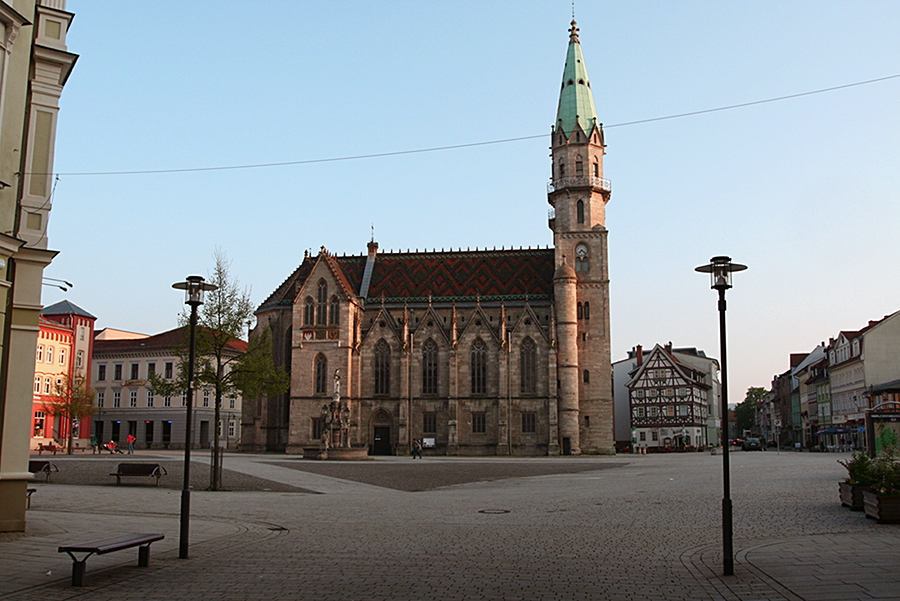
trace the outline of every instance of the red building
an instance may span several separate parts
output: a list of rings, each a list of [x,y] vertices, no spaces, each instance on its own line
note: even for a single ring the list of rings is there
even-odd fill
[[[93,349],[93,331],[96,317],[68,301],[62,301],[42,309],[39,322],[40,329],[36,348],[31,437],[31,448],[36,449],[39,444],[64,446],[71,428],[77,446],[87,446],[90,433],[90,417],[71,421],[59,416],[52,416],[46,407],[55,400],[58,387],[68,379],[90,381],[91,358]]]

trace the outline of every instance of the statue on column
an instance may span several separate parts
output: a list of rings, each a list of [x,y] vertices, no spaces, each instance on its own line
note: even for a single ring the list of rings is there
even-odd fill
[[[331,404],[322,406],[322,440],[326,451],[336,442],[336,446],[350,449],[350,402],[342,403],[340,392],[340,370],[336,368],[333,379],[333,398]]]

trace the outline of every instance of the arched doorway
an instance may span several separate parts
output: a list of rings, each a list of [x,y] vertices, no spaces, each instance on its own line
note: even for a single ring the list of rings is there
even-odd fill
[[[372,415],[372,443],[370,449],[371,455],[392,455],[391,430],[392,418],[389,412],[384,409],[379,409]]]

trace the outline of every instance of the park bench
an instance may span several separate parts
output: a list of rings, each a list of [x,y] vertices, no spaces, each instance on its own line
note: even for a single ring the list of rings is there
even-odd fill
[[[159,481],[162,476],[167,475],[165,468],[156,463],[119,463],[116,467],[109,475],[116,477],[117,485],[119,485],[122,477],[138,476],[149,477],[155,477],[157,486],[159,485]]]
[[[165,534],[139,533],[130,533],[73,545],[60,546],[57,551],[66,553],[73,559],[72,580],[72,586],[80,587],[84,585],[85,568],[87,559],[94,554],[100,555],[139,546],[139,554],[138,567],[145,567],[149,566],[149,548],[151,543],[163,539]],[[81,559],[77,558],[76,553],[87,553]]]
[[[41,455],[43,451],[52,452],[54,456],[62,448],[58,446],[51,443],[46,444],[38,443],[38,454]]]
[[[29,472],[30,472],[36,475],[39,473],[44,473],[46,482],[50,481],[51,474],[59,471],[57,466],[48,461],[36,460],[29,460]]]

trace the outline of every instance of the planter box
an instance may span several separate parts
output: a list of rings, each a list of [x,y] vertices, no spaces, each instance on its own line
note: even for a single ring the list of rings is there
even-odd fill
[[[880,523],[900,523],[900,495],[881,495],[867,489],[864,493],[864,510],[867,518],[871,518],[875,519]]]
[[[842,480],[839,484],[839,492],[841,503],[844,507],[848,507],[853,511],[864,511],[864,499],[863,492],[869,488],[865,486],[857,484],[851,484]]]

